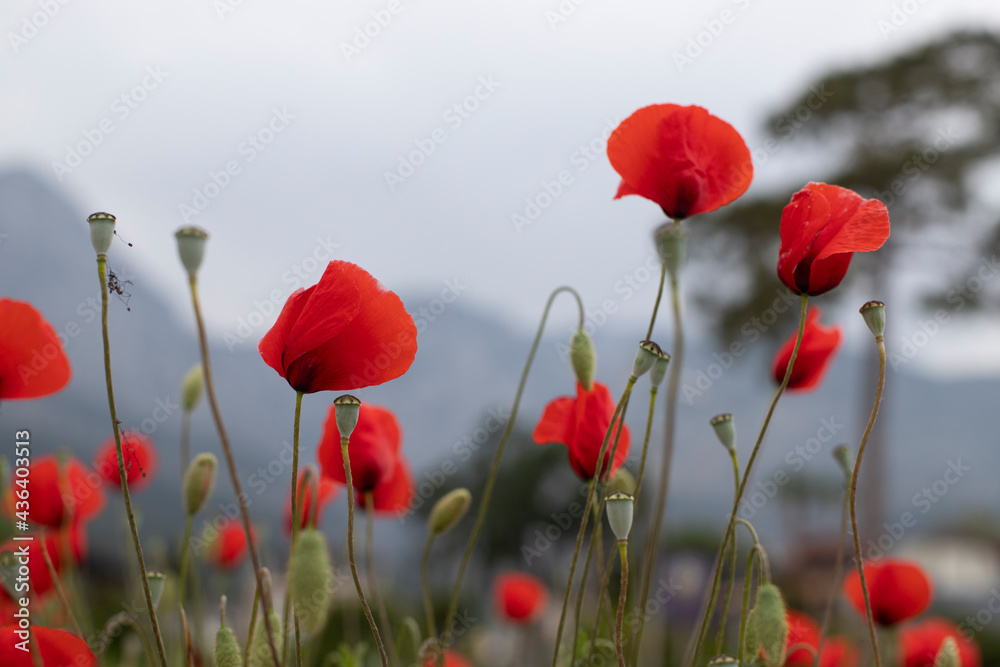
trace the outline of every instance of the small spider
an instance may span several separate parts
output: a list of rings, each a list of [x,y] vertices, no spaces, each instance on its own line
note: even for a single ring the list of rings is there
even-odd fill
[[[108,278],[108,289],[110,294],[116,294],[126,307],[127,311],[130,311],[129,300],[133,294],[125,289],[133,284],[131,280],[123,280],[111,269]]]

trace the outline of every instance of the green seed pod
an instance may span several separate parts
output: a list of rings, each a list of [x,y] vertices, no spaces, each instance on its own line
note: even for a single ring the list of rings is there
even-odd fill
[[[735,451],[736,435],[736,428],[731,414],[727,413],[723,413],[715,416],[710,420],[710,424],[713,428],[719,441],[730,452]]]
[[[317,634],[325,625],[333,588],[333,578],[331,564],[326,544],[321,532],[315,529],[305,529],[298,534],[294,546],[289,568],[289,590],[295,613],[303,629],[310,634]]]
[[[879,301],[869,301],[860,308],[860,312],[866,324],[872,333],[877,337],[883,336],[886,322],[885,317],[885,304]]]
[[[186,227],[178,230],[175,234],[180,260],[190,276],[196,275],[203,260],[208,235],[205,231],[195,227]]]
[[[88,217],[89,229],[93,247],[98,256],[106,254],[110,248],[114,236],[116,217],[108,213],[98,212]]]
[[[680,226],[673,223],[666,223],[655,229],[654,238],[661,261],[675,282],[680,270],[684,263],[686,256],[686,247],[687,233]]]
[[[612,494],[607,498],[605,507],[609,523],[613,533],[618,540],[627,540],[633,522],[634,504],[634,498],[630,495],[621,492],[617,492]]]
[[[276,667],[267,637],[267,630],[264,619],[260,619],[254,634],[249,651],[248,661],[249,667]],[[271,627],[274,634],[274,643],[279,656],[283,650],[282,628],[277,614],[271,611],[269,615]]]
[[[431,511],[428,521],[428,530],[435,536],[448,532],[457,525],[467,512],[471,504],[471,493],[466,488],[459,488],[451,491],[438,500]]]
[[[654,388],[658,388],[662,383],[665,377],[671,358],[669,354],[663,352],[661,356],[656,359],[650,371],[650,380],[651,384]]]
[[[210,453],[201,453],[193,459],[184,475],[182,489],[183,487],[184,509],[188,516],[195,515],[203,506],[213,491],[218,463],[216,457]]]
[[[778,588],[771,584],[764,584],[757,589],[755,603],[748,617],[745,653],[750,656],[761,654],[766,667],[779,667],[784,664],[786,656],[786,641],[788,630],[785,604]]]
[[[166,575],[158,571],[148,571],[147,578],[150,594],[154,607],[157,607],[162,597],[166,583]]]
[[[339,432],[342,439],[346,438],[349,439],[357,424],[361,404],[361,400],[351,395],[346,394],[339,397],[334,400],[335,412],[335,417]]]
[[[592,340],[588,333],[582,329],[578,329],[571,338],[570,347],[570,358],[572,367],[577,380],[588,392],[592,389],[596,366],[596,356]]]
[[[185,412],[191,412],[196,407],[203,395],[204,383],[204,378],[203,369],[201,363],[196,363],[187,371],[182,380],[182,386],[181,395],[183,408]]]
[[[934,660],[933,667],[962,667],[962,663],[957,644],[954,637],[949,636],[943,642]]]
[[[656,360],[662,357],[663,353],[658,344],[652,341],[646,340],[640,342],[638,348],[636,356],[633,364],[632,375],[637,378],[642,376],[652,368]]]
[[[214,655],[215,667],[242,667],[243,663],[243,656],[237,639],[233,631],[229,627],[223,626],[218,629],[215,637],[214,650]]]

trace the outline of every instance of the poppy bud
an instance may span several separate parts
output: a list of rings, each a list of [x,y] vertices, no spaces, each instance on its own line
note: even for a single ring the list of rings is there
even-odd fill
[[[179,254],[182,262],[189,275],[195,276],[203,260],[205,247],[208,235],[205,231],[195,227],[187,227],[179,229],[175,234]]]
[[[152,601],[154,607],[157,607],[162,597],[164,591],[166,580],[166,575],[161,572],[155,571],[149,571],[147,574],[147,580]]]
[[[621,492],[615,492],[608,497],[606,501],[606,510],[609,523],[614,534],[619,541],[627,540],[632,525],[634,508],[634,499],[631,495]]]
[[[933,667],[962,667],[962,663],[960,657],[957,644],[954,637],[950,636],[945,638],[933,662]]]
[[[626,468],[622,467],[613,476],[608,485],[608,491],[609,495],[619,492],[631,495],[635,492],[636,481],[634,477]]]
[[[633,364],[632,375],[636,378],[640,377],[650,370],[657,359],[663,356],[662,349],[653,341],[646,340],[640,342],[638,350]]]
[[[652,368],[650,371],[650,380],[653,387],[659,387],[665,377],[668,366],[671,359],[670,355],[661,351],[661,355],[655,360]]]
[[[216,633],[214,647],[215,667],[242,667],[243,663],[243,657],[236,637],[232,629],[226,626],[221,626]]]
[[[592,390],[596,364],[596,356],[591,338],[585,330],[580,329],[571,337],[570,348],[570,358],[572,367],[577,380],[587,391]]]
[[[772,584],[763,584],[757,590],[754,606],[748,616],[745,649],[747,655],[754,656],[761,652],[766,667],[778,667],[784,664],[786,656],[786,640],[788,632],[788,625],[785,604],[778,588]]]
[[[88,217],[89,226],[91,239],[93,247],[98,256],[105,255],[110,248],[114,235],[116,218],[112,214],[101,212],[97,212]]]
[[[349,439],[354,430],[357,425],[361,402],[359,398],[346,394],[337,398],[334,402],[336,422],[341,439]]]
[[[686,257],[686,246],[687,232],[678,225],[672,222],[663,224],[655,230],[654,237],[657,249],[662,263],[675,281]]]
[[[436,536],[450,531],[466,514],[471,504],[471,493],[465,488],[459,488],[451,491],[438,500],[431,511],[428,521],[428,528],[432,535]]]
[[[719,655],[712,659],[707,663],[707,667],[739,667],[739,662],[733,657],[725,655]]]
[[[185,412],[192,412],[202,398],[204,386],[204,378],[203,369],[201,363],[195,363],[187,372],[183,378],[181,395],[183,408]]]
[[[728,413],[722,413],[711,418],[710,423],[714,430],[719,441],[725,448],[731,452],[735,452],[736,434],[736,430],[732,415]]]
[[[276,667],[273,658],[268,639],[267,628],[263,618],[261,619],[254,633],[248,652],[248,667]],[[283,653],[283,638],[279,619],[275,611],[269,611],[270,626],[274,632],[273,636],[276,650],[279,656]]]
[[[315,529],[305,529],[299,533],[293,547],[289,568],[289,590],[295,613],[303,629],[310,634],[317,634],[325,626],[333,585],[333,579],[329,555],[322,533]]]
[[[214,486],[218,462],[215,456],[210,453],[201,453],[192,460],[184,474],[183,485],[184,509],[188,516],[192,516],[200,510],[211,494]]]
[[[862,306],[859,311],[869,329],[877,338],[883,336],[885,327],[885,303],[878,301],[869,301]]]
[[[853,477],[853,463],[850,450],[846,445],[838,445],[833,450],[833,454],[835,459],[840,466],[848,483]]]

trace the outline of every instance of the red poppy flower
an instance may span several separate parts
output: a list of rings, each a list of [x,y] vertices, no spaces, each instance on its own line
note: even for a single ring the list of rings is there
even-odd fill
[[[789,651],[784,667],[812,667],[814,663],[814,655],[805,646],[812,648],[814,652],[818,647],[820,635],[820,629],[813,619],[801,612],[793,610],[789,610],[786,615],[789,630],[786,641],[786,647]],[[800,648],[794,649],[797,644]]]
[[[207,559],[211,564],[221,569],[228,570],[236,568],[242,563],[248,552],[248,548],[246,536],[242,522],[238,520],[231,520],[220,530],[208,548]],[[255,542],[257,538],[256,532],[251,528]]]
[[[298,500],[297,513],[299,517],[299,529],[301,530],[307,527],[313,501],[311,484],[303,487],[303,478],[305,474],[305,469],[299,472],[297,487],[298,491]],[[337,484],[327,477],[321,477],[318,481],[318,504],[316,510],[316,523],[319,524],[323,507],[333,500],[339,488]],[[292,515],[291,498],[289,493],[284,512],[284,524],[286,533],[290,535],[292,531]]]
[[[400,456],[390,476],[380,484],[372,489],[373,508],[376,513],[399,515],[409,512],[415,493],[415,485],[412,473],[405,459]],[[359,495],[357,499],[358,507],[367,508],[367,501],[364,495]]]
[[[298,392],[311,393],[326,390],[350,390],[383,383],[405,374],[413,361],[417,347],[415,324],[397,295],[386,289],[362,268],[344,261],[334,261],[329,263],[318,284],[305,289],[298,289],[290,295],[275,324],[259,342],[258,350],[266,364],[273,368]]]
[[[839,326],[825,327],[819,324],[820,309],[812,307],[807,314],[803,336],[793,369],[787,386],[788,390],[809,390],[817,387],[825,374],[827,368],[841,342],[842,334]],[[789,337],[778,351],[773,361],[772,376],[777,384],[783,381],[797,337],[797,331]]]
[[[85,641],[66,631],[36,626],[31,629],[32,639],[37,647],[44,667],[96,667],[97,663],[96,657],[87,645]],[[0,663],[6,667],[35,667],[31,652],[22,650],[18,646],[22,639],[17,633],[18,625],[10,625],[0,629]]]
[[[494,599],[500,614],[509,620],[521,624],[527,624],[533,622],[544,610],[548,595],[547,589],[540,579],[528,574],[517,572],[506,572],[497,577],[494,584]]]
[[[30,487],[31,491],[29,517],[33,522],[53,528],[59,528],[69,523],[70,516],[77,520],[87,520],[100,512],[105,502],[99,475],[74,458],[69,458],[61,465],[56,455],[43,455],[33,459],[30,471]],[[18,485],[16,476],[13,485]]]
[[[157,468],[158,459],[154,443],[140,433],[124,431],[120,434],[127,481],[130,491],[142,489],[150,482]],[[110,486],[121,489],[116,444],[113,435],[100,447],[95,456],[94,467]]]
[[[831,637],[826,639],[823,646],[823,650],[820,660],[819,667],[856,667],[859,663],[860,652],[856,646],[849,640],[843,637]]]
[[[905,667],[932,667],[936,656],[946,638],[954,637],[958,648],[962,667],[981,667],[982,661],[980,650],[976,643],[952,623],[942,618],[933,617],[901,628],[899,632],[900,666]]]
[[[596,381],[589,392],[578,382],[576,398],[561,397],[549,402],[533,432],[533,439],[537,444],[558,443],[568,446],[571,466],[582,479],[589,480],[594,476],[601,447],[615,411],[616,403],[606,386]],[[630,433],[627,425],[623,425],[619,442],[610,472],[607,470],[618,422],[616,419],[616,428],[608,442],[603,464],[603,478],[613,475],[627,458],[630,445]]]
[[[931,582],[920,566],[910,561],[892,558],[884,558],[878,561],[870,561],[863,564],[874,622],[882,626],[894,626],[903,621],[917,616],[929,606],[932,595]],[[859,576],[856,567],[852,569],[844,580],[843,590],[848,599],[861,616],[865,617],[865,605]]]
[[[623,179],[614,198],[636,194],[658,203],[669,218],[679,219],[715,210],[731,202],[745,192],[752,180],[753,168],[750,152],[739,133],[730,125],[700,107],[661,104],[641,108],[620,124],[610,136],[607,143],[607,153],[612,166]]]
[[[27,303],[4,298],[0,302],[0,399],[26,399],[42,397],[59,391],[70,381],[71,369],[60,340],[54,329],[33,306]]]
[[[444,658],[444,667],[472,667],[472,664],[459,654],[450,650],[446,650]],[[435,653],[431,652],[424,658],[423,667],[437,667],[438,664]]]
[[[780,248],[777,269],[780,280],[796,294],[820,295],[837,286],[844,278],[854,252],[864,252],[878,250],[888,238],[890,230],[888,212],[884,204],[876,200],[867,200],[849,189],[820,183],[810,183],[792,197],[791,202],[783,209],[780,228]]]

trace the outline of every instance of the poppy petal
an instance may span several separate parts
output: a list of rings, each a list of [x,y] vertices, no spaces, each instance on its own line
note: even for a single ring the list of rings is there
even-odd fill
[[[71,376],[71,369],[60,340],[54,329],[33,306],[28,303],[5,298],[0,300],[0,400],[37,398],[55,393],[65,387]]]
[[[41,658],[41,663],[46,667],[96,667],[97,659],[85,641],[66,631],[33,625],[31,633]],[[21,640],[16,633],[18,628],[15,624],[0,628],[0,663],[6,667],[34,667],[34,661],[30,652],[19,649],[18,644]]]
[[[570,397],[559,397],[548,403],[545,408],[541,417],[532,434],[533,440],[538,444],[556,443],[566,445],[573,441],[574,417],[575,400]]]

